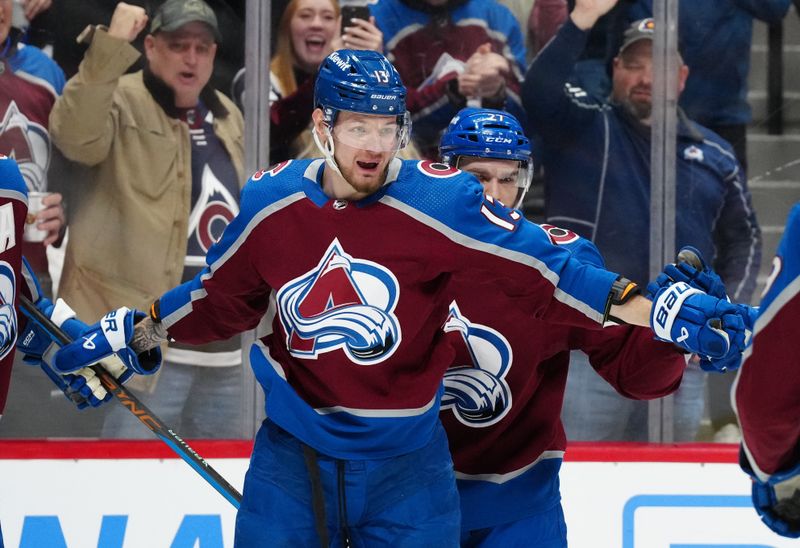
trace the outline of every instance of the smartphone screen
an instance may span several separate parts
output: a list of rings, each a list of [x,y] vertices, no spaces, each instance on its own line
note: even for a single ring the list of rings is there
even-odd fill
[[[370,12],[368,6],[344,6],[341,8],[342,24],[342,34],[344,34],[344,27],[354,26],[350,19],[356,18],[357,19],[369,20],[370,16]]]

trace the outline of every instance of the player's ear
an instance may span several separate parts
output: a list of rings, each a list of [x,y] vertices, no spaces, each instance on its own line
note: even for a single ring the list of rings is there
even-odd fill
[[[325,130],[324,116],[323,112],[320,108],[316,108],[312,113],[312,119],[314,126],[314,131],[316,131],[319,138],[324,139],[325,137]]]

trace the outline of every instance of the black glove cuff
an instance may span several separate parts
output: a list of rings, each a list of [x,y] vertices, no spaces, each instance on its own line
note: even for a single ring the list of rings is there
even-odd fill
[[[618,319],[611,316],[610,315],[612,305],[623,305],[635,296],[641,294],[641,290],[637,284],[620,275],[613,283],[607,299],[603,317],[603,322],[612,321],[616,323],[623,323]]]
[[[151,305],[149,311],[149,315],[151,319],[154,323],[161,323],[160,310],[160,300],[155,300]]]

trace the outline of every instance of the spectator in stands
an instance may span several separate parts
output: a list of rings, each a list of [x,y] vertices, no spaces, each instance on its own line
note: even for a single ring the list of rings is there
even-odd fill
[[[20,43],[24,30],[13,26],[15,11],[24,9],[25,4],[17,4],[11,0],[0,0],[0,69],[0,109],[4,122],[0,128],[0,154],[15,158],[29,191],[47,192],[49,188],[48,178],[51,156],[51,146],[48,117],[57,97],[61,94],[65,81],[64,74],[57,64],[38,48]],[[63,235],[64,219],[61,193],[51,193],[43,198],[44,209],[37,215],[40,228],[49,232],[44,242],[23,242],[23,251],[47,293],[51,292],[51,282],[45,250],[46,246],[55,243],[59,244]],[[32,5],[25,9],[25,16],[34,16],[40,4],[28,1]]]
[[[407,105],[414,124],[413,138],[424,157],[436,160],[440,135],[454,115],[467,104],[505,110],[524,120],[524,115],[518,95],[524,69],[526,52],[519,25],[511,12],[495,0],[381,0],[370,6],[378,27],[382,31],[387,56],[397,69],[408,89]]]
[[[56,20],[52,26],[53,58],[62,68],[69,79],[77,73],[79,64],[84,57],[88,43],[76,43],[76,37],[87,25],[102,21],[109,22],[118,1],[97,0],[62,1],[56,1],[46,15],[50,21]],[[245,0],[205,0],[215,13],[221,38],[215,58],[215,68],[210,81],[213,88],[229,92],[234,75],[244,62],[244,23]],[[166,0],[130,0],[126,3],[144,8],[151,18],[155,10]],[[137,50],[143,51],[144,33],[130,42]],[[136,60],[128,70],[132,72],[142,69],[144,64],[141,60]],[[278,3],[282,0],[272,0],[273,5]]]
[[[346,33],[340,36],[340,9],[336,0],[290,0],[280,18],[275,48],[270,65],[270,125],[270,163],[274,164],[288,159],[310,157],[319,154],[308,129],[311,125],[311,114],[314,108],[313,95],[314,78],[319,65],[326,56],[336,49],[344,47],[354,49],[382,51],[382,32],[375,26],[374,16],[367,20],[356,19],[346,24]],[[232,95],[242,109],[245,89],[245,69],[241,69],[234,78]]]
[[[573,230],[597,244],[609,268],[629,273],[634,281],[645,283],[649,275],[650,130],[653,20],[638,21],[626,31],[621,49],[613,64],[613,88],[610,102],[600,102],[565,85],[584,46],[589,31],[600,16],[615,6],[618,0],[578,0],[568,20],[530,66],[523,88],[523,99],[533,127],[540,133],[546,185],[545,199],[548,222]],[[761,254],[761,239],[746,182],[728,143],[679,112],[677,132],[676,246],[694,245],[723,278],[733,302],[747,302],[754,288]],[[618,408],[630,403],[607,391],[592,372],[581,366],[571,366],[564,420],[570,439],[646,439],[646,420],[641,421],[637,432],[625,427],[625,418],[632,413]],[[676,438],[693,440],[703,409],[703,377],[697,368],[689,367],[684,378],[676,408]],[[682,90],[689,70],[681,63],[678,84]],[[640,415],[646,417],[646,408],[637,410]]]
[[[678,14],[679,18],[678,31],[682,54],[690,72],[679,103],[689,117],[715,132],[731,144],[745,175],[747,174],[747,126],[752,119],[750,106],[747,99],[753,19],[757,18],[771,24],[780,22],[789,9],[792,0],[719,0],[712,2],[699,2],[680,0]],[[709,413],[716,440],[736,442],[737,431],[735,414],[730,404],[730,390],[734,375],[712,375],[709,379]],[[629,10],[628,18],[633,20],[652,16],[652,0],[636,0]]]
[[[530,15],[527,24],[530,46],[533,50],[534,55],[540,51],[544,46],[556,33],[568,16],[568,4],[567,0],[537,0],[530,11]]]
[[[773,25],[781,21],[791,5],[791,0],[717,0],[713,2],[701,2],[681,0],[679,4],[679,22],[678,29],[681,52],[690,72],[679,103],[689,117],[715,132],[731,144],[740,163],[747,173],[746,134],[747,125],[752,119],[747,97],[753,24],[754,17]],[[652,0],[636,0],[628,11],[628,21],[652,16]]]
[[[608,13],[604,14],[590,30],[586,40],[584,49],[574,67],[570,82],[598,100],[606,100],[611,92],[611,62],[616,55],[621,43],[621,38],[628,22],[626,15],[630,4],[636,0],[621,0]],[[568,0],[568,9],[571,13],[575,6],[575,0]]]
[[[532,48],[532,41],[533,36],[526,30],[532,11],[537,3],[532,0],[496,0],[502,5],[506,6],[515,17],[523,35],[523,41],[526,51],[526,67],[535,52]]]
[[[119,301],[143,308],[164,290],[195,275],[202,267],[206,251],[238,212],[239,185],[243,178],[243,119],[235,104],[209,86],[219,35],[216,16],[203,0],[169,0],[156,11],[144,41],[147,68],[132,74],[123,75],[140,53],[130,45],[149,22],[143,8],[119,2],[108,28],[89,26],[79,39],[91,43],[76,75],[68,81],[50,117],[53,140],[68,158],[91,167],[87,180],[73,181],[80,199],[73,209],[60,293],[82,318],[92,322]],[[238,338],[191,351],[170,344],[154,395],[141,398],[168,423],[190,437],[234,437],[238,435],[241,352]],[[111,410],[103,434],[118,437],[150,436],[125,409]]]
[[[30,45],[34,45],[41,49],[45,50],[48,55],[52,54],[52,47],[54,34],[53,30],[57,23],[55,15],[55,10],[51,9],[53,3],[52,0],[21,0],[15,3],[15,9],[13,26],[22,32],[21,42]]]

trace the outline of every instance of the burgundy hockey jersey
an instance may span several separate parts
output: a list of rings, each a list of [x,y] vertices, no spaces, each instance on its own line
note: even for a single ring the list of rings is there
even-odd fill
[[[746,349],[742,365],[734,385],[735,405],[742,431],[744,451],[754,472],[765,482],[771,474],[792,468],[800,463],[800,397],[797,392],[800,385],[800,367],[798,355],[798,324],[800,320],[800,202],[790,212],[782,239],[773,262],[773,269],[763,296],[751,346]]]
[[[160,315],[170,335],[179,341],[195,344],[226,337],[256,326],[264,317],[269,332],[254,345],[249,356],[257,378],[265,390],[269,419],[319,451],[337,458],[385,458],[415,450],[429,442],[438,418],[443,376],[454,357],[449,345],[439,344],[450,303],[458,297],[459,277],[493,281],[524,313],[556,323],[599,329],[612,282],[618,275],[576,261],[569,252],[552,244],[545,230],[483,196],[483,189],[474,177],[439,163],[393,160],[384,186],[375,194],[356,202],[329,199],[321,189],[324,160],[297,160],[254,175],[243,190],[240,212],[206,256],[208,267],[193,280],[166,293],[159,301]]]
[[[17,292],[21,285],[20,273],[22,254],[22,236],[27,210],[27,189],[16,163],[10,158],[0,155],[0,415],[2,415],[7,396],[14,357],[14,349],[19,330],[17,300]]]
[[[678,388],[686,361],[672,344],[656,341],[650,329],[627,326],[610,327],[602,330],[591,330],[552,324],[525,314],[496,287],[483,284],[478,292],[473,284],[466,283],[456,291],[460,296],[451,306],[445,330],[456,351],[456,362],[445,374],[441,418],[447,432],[456,472],[462,509],[462,527],[469,530],[490,527],[550,509],[560,502],[558,474],[566,446],[565,433],[560,417],[569,363],[569,351],[577,348],[587,353],[595,369],[621,394],[638,399],[661,397]],[[570,231],[543,224],[554,243],[567,247],[577,260],[602,266],[602,260],[595,246]]]

